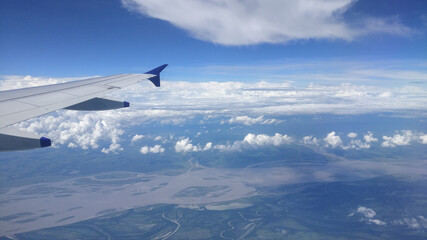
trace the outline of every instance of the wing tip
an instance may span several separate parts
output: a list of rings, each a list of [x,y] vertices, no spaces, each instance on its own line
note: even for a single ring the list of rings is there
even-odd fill
[[[51,146],[51,141],[50,139],[45,137],[41,137],[40,140],[40,147],[42,148]]]
[[[164,64],[147,72],[144,74],[149,74],[156,75],[148,79],[157,87],[160,87],[160,72],[165,68],[169,65],[168,64]]]
[[[168,64],[164,64],[147,72],[145,73],[148,74],[159,75],[161,71],[168,66]]]

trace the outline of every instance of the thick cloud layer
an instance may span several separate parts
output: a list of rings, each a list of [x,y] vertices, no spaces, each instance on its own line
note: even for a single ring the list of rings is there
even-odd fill
[[[77,147],[84,149],[99,149],[105,153],[118,152],[123,150],[123,137],[126,126],[150,123],[154,121],[163,124],[179,124],[195,116],[216,117],[226,125],[273,125],[283,123],[277,117],[298,114],[357,114],[387,112],[409,116],[426,116],[425,98],[427,92],[423,86],[381,87],[356,84],[308,84],[304,86],[297,86],[288,81],[280,82],[204,82],[164,81],[162,88],[155,88],[148,82],[137,84],[111,94],[113,98],[132,101],[132,108],[123,110],[93,112],[61,111],[17,124],[19,128],[53,138],[55,146],[64,145],[72,148]],[[381,139],[382,147],[393,147],[407,145],[414,142],[427,144],[426,134],[404,131],[391,136],[374,136],[369,132],[360,134],[349,132],[345,135],[331,132],[328,136],[306,136],[301,141],[305,143],[343,149],[366,149]],[[68,81],[69,79],[42,78],[26,76],[4,76],[0,84],[0,90],[14,88],[16,81],[20,87],[32,86]],[[182,152],[193,152],[214,149],[233,149],[232,145],[222,145],[217,142],[210,145],[206,143],[192,143],[184,137],[178,148]],[[129,140],[135,146],[144,136],[132,134]],[[161,153],[156,150],[150,150],[151,146],[147,146],[141,153]],[[421,77],[425,75],[422,71],[417,74]],[[239,148],[239,144],[234,147]]]
[[[153,18],[161,19],[189,32],[194,38],[223,45],[249,45],[263,43],[285,43],[293,40],[308,39],[335,39],[352,40],[359,36],[379,32],[397,35],[405,35],[412,31],[409,28],[399,23],[397,18],[382,18],[364,17],[351,22],[346,21],[344,15],[356,0],[239,0],[191,0],[179,1],[157,0],[122,0],[123,6],[129,10],[134,11]]]

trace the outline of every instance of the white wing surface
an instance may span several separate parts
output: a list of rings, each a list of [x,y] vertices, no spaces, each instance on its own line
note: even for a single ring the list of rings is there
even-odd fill
[[[7,151],[20,150],[50,146],[51,142],[49,138],[33,136],[10,127],[10,125],[32,118],[61,109],[80,110],[103,110],[129,107],[129,103],[102,98],[105,94],[144,80],[150,80],[155,86],[160,87],[160,72],[168,65],[165,64],[143,74],[123,74],[89,79],[59,84],[28,88],[0,92],[0,151]]]

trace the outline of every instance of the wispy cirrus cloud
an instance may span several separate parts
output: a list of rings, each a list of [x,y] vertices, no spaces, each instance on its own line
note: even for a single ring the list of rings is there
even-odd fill
[[[409,228],[411,229],[415,229],[420,230],[427,229],[427,219],[423,216],[421,215],[419,215],[415,217],[406,217],[401,219],[393,220],[392,223],[394,225],[405,225]]]
[[[256,124],[266,125],[277,124],[283,122],[282,120],[275,119],[273,118],[269,119],[265,119],[264,116],[260,116],[255,118],[253,118],[249,116],[237,116],[232,118],[227,121],[230,124],[242,124],[248,126],[250,126]],[[221,122],[224,123],[225,123],[225,121]]]
[[[361,17],[350,22],[345,19],[345,14],[352,6],[355,0],[320,0],[316,1],[306,0],[246,0],[242,1],[232,0],[210,0],[206,1],[200,0],[174,1],[160,0],[122,0],[123,6],[129,10],[154,18],[166,21],[188,32],[195,38],[202,40],[224,45],[249,45],[263,43],[284,43],[295,40],[320,39],[333,39],[352,40],[358,37],[374,33],[382,33],[407,36],[413,30],[402,24],[397,17],[386,18]]]

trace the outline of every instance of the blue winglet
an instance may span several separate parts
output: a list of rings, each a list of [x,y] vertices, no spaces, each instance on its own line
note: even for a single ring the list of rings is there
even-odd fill
[[[41,148],[51,146],[51,140],[47,138],[43,137],[41,137],[40,140],[40,144]]]
[[[145,73],[146,74],[148,74],[157,75],[150,78],[149,79],[156,87],[160,87],[160,72],[169,65],[167,64],[163,64],[165,65],[162,65]]]

